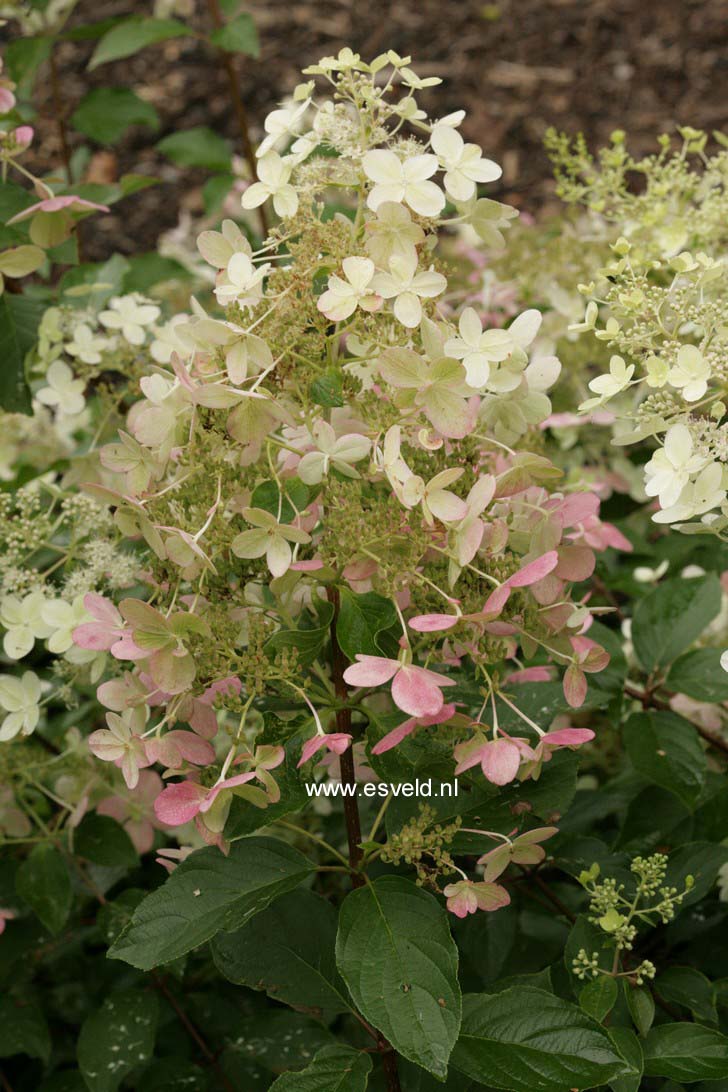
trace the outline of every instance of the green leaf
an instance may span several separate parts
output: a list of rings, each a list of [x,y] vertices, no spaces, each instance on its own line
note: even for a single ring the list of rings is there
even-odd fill
[[[0,298],[0,408],[8,412],[30,414],[31,410],[30,392],[25,378],[24,361],[27,350],[23,348],[23,337],[17,323],[15,308],[9,302],[8,293],[4,293]]]
[[[236,178],[228,172],[207,178],[202,190],[205,215],[211,216],[219,210],[232,189]]]
[[[496,995],[470,995],[465,997],[462,1030],[452,1058],[453,1065],[468,1076],[492,1086],[517,1092],[563,1092],[567,1089],[585,1089],[608,1082],[614,1077],[630,1074],[630,1067],[616,1051],[606,1032],[579,1008],[543,990],[520,986]]]
[[[53,39],[45,37],[20,37],[4,46],[3,58],[8,77],[18,85],[19,92],[24,96],[31,96],[38,68],[49,58]]]
[[[34,911],[40,920],[51,933],[58,934],[67,921],[72,906],[72,890],[70,878],[65,861],[59,850],[46,842],[34,847],[29,855],[19,868],[16,877],[16,891]]]
[[[341,906],[336,949],[337,964],[357,1006],[366,1019],[382,1032],[398,1052],[439,1077],[446,1076],[448,1060],[458,1034],[461,1012],[461,998],[457,978],[457,950],[450,934],[446,913],[433,896],[419,888],[411,881],[397,876],[384,876],[349,894]]]
[[[635,713],[625,724],[623,730],[623,740],[632,765],[642,776],[673,793],[689,806],[694,804],[704,784],[707,767],[707,760],[696,729],[690,722],[670,712]]]
[[[112,144],[119,140],[131,125],[145,125],[155,130],[159,128],[160,121],[156,109],[149,103],[142,100],[130,88],[98,88],[87,93],[71,117],[71,123],[80,132],[101,144]]]
[[[299,889],[283,896],[237,931],[217,934],[212,944],[213,958],[220,972],[232,982],[266,992],[273,998],[317,1016],[336,1014],[350,1009],[344,985],[336,969],[335,950],[337,915],[332,905],[322,897],[304,889]]]
[[[636,606],[632,622],[632,640],[637,657],[645,670],[649,672],[672,663],[703,631],[719,612],[721,600],[720,583],[716,575],[712,574],[693,579],[677,578],[666,581],[643,597]]]
[[[188,167],[199,167],[217,171],[229,171],[231,166],[231,152],[227,141],[207,127],[201,126],[174,133],[160,141],[157,145],[158,150],[179,166]]]
[[[372,1065],[370,1056],[343,1044],[321,1048],[307,1068],[296,1073],[283,1073],[270,1087],[271,1092],[365,1092]]]
[[[599,975],[598,977],[588,982],[580,992],[578,999],[580,1007],[589,1015],[601,1023],[613,1007],[617,999],[618,989],[615,979],[608,975]]]
[[[644,1067],[644,1062],[641,1044],[633,1031],[626,1027],[609,1028],[608,1033],[618,1052],[633,1069],[633,1073],[628,1076],[613,1078],[610,1082],[611,1092],[640,1092]]]
[[[383,651],[377,643],[377,635],[391,626],[397,621],[396,609],[391,601],[373,592],[356,594],[343,586],[340,591],[340,611],[337,622],[337,640],[342,650],[350,661],[354,661],[357,654],[381,656]]]
[[[655,1003],[650,990],[643,986],[637,986],[633,987],[625,982],[624,989],[628,1007],[634,1023],[641,1037],[646,1037],[653,1023],[655,1012]]]
[[[97,814],[90,814],[84,817],[75,834],[74,847],[77,854],[95,864],[110,867],[132,867],[138,863],[138,855],[127,833],[122,826],[111,817]]]
[[[343,407],[344,406],[341,370],[331,369],[318,377],[310,384],[309,395],[316,404],[329,408]]]
[[[96,48],[89,63],[89,69],[93,69],[104,63],[130,56],[150,45],[172,38],[191,35],[192,31],[176,19],[159,19],[144,17],[133,17],[116,25],[103,36]]]
[[[685,966],[671,966],[659,975],[655,983],[655,988],[660,997],[669,1002],[680,1005],[690,1010],[695,1020],[702,1023],[717,1025],[718,1019],[715,1004],[714,987],[708,978],[693,967]]]
[[[716,703],[728,700],[728,673],[723,670],[720,664],[721,650],[712,648],[704,648],[690,651],[678,659],[670,669],[665,684],[671,691],[680,692],[695,700]]]
[[[252,17],[247,12],[239,15],[226,25],[217,29],[210,34],[210,41],[219,48],[229,52],[240,53],[257,58],[260,54],[260,46],[257,31]]]
[[[0,1000],[0,1057],[10,1057],[14,1055],[21,1054],[47,1061],[51,1052],[51,1041],[44,1014],[37,1004],[18,1004],[8,996]]]
[[[123,292],[137,292],[146,293],[153,287],[163,282],[174,280],[187,280],[190,276],[189,271],[179,262],[172,258],[163,256],[153,251],[148,253],[133,256],[128,261],[128,267],[123,280]]]
[[[126,990],[113,993],[105,999],[100,1009],[92,1011],[82,1025],[77,1046],[77,1060],[89,1092],[114,1092],[130,1072],[148,1062],[153,1052],[157,1026],[159,1005],[157,995],[150,990]]]
[[[692,905],[701,900],[714,886],[721,866],[728,863],[728,846],[706,842],[695,841],[684,845],[670,854],[668,861],[665,883],[682,891],[687,875],[693,878],[693,885],[677,910]]]
[[[646,1076],[662,1076],[678,1081],[718,1080],[728,1078],[728,1038],[715,1030],[688,1023],[672,1023],[658,1026],[652,1029],[643,1044]]]
[[[130,923],[108,953],[111,958],[120,959],[144,970],[169,962],[204,943],[222,930],[230,931],[240,927],[277,897],[296,886],[313,870],[313,865],[302,855],[282,841],[267,837],[248,837],[235,843],[227,858],[214,846],[193,853],[172,873],[162,887],[148,895],[136,910]]]

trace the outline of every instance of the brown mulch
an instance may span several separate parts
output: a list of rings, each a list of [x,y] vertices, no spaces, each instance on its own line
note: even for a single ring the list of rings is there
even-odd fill
[[[656,134],[682,123],[709,129],[728,128],[728,0],[436,0],[253,0],[246,6],[255,18],[261,41],[260,59],[237,58],[254,140],[265,115],[300,79],[300,68],[348,44],[368,59],[389,47],[411,56],[418,74],[443,76],[446,83],[417,97],[436,116],[464,106],[469,114],[462,131],[505,167],[497,195],[531,212],[554,206],[550,167],[542,149],[543,133],[550,124],[574,133],[583,131],[592,146],[605,142],[614,128],[626,129],[633,150],[652,151]],[[110,155],[104,151],[94,159],[95,176],[111,178],[130,171],[156,175],[163,183],[125,200],[110,216],[96,220],[89,256],[100,260],[116,249],[126,254],[152,248],[157,234],[175,225],[181,207],[199,211],[204,172],[177,169],[155,151],[155,141],[176,130],[204,124],[231,138],[238,152],[241,146],[224,74],[216,52],[192,38],[150,47],[133,58],[85,71],[94,43],[65,41],[57,52],[66,109],[70,115],[88,88],[127,85],[156,106],[163,123],[157,135],[142,127],[130,131]],[[33,169],[48,169],[59,153],[47,79],[40,78],[36,93],[41,144]],[[70,27],[118,15],[147,13],[152,6],[132,0],[81,0],[70,22]],[[210,28],[206,0],[197,0],[194,25]]]

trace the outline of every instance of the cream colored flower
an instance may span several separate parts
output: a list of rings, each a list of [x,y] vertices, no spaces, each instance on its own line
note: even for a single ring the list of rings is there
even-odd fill
[[[71,369],[64,363],[60,361],[54,361],[49,367],[46,374],[47,386],[42,388],[37,392],[36,397],[44,405],[55,407],[61,412],[70,416],[80,414],[86,405],[83,393],[86,383],[80,379],[76,379]]]
[[[452,125],[442,124],[435,126],[432,131],[430,142],[445,172],[444,183],[447,193],[456,201],[467,201],[475,195],[478,183],[486,183],[498,179],[503,172],[495,162],[482,157],[480,145],[465,143],[459,132]]]
[[[705,395],[710,377],[711,371],[709,362],[705,360],[699,349],[693,345],[682,345],[678,352],[675,366],[670,369],[668,375],[668,381],[674,388],[681,389],[684,397],[687,402],[697,401]]]
[[[246,209],[255,209],[272,197],[275,213],[283,219],[294,216],[298,208],[298,195],[289,181],[293,164],[278,155],[276,151],[269,151],[258,160],[257,170],[258,181],[249,186],[242,196],[242,206]]]
[[[382,303],[381,297],[372,291],[371,283],[375,273],[374,263],[368,258],[353,256],[343,259],[342,266],[345,280],[334,273],[329,279],[327,289],[317,300],[317,308],[332,321],[337,322],[346,319],[359,307],[370,312],[378,309]]]
[[[37,725],[40,714],[39,704],[42,684],[38,676],[33,671],[27,671],[20,677],[0,674],[0,707],[7,711],[7,715],[0,725],[0,742],[7,742],[19,734],[30,735]]]
[[[421,298],[433,298],[441,294],[447,286],[446,277],[432,270],[418,272],[417,257],[415,253],[408,258],[396,256],[390,260],[390,273],[377,273],[372,282],[373,289],[385,299],[394,299],[393,313],[400,323],[409,328],[416,328],[422,320]]]
[[[416,213],[425,217],[436,217],[445,206],[445,196],[436,184],[428,180],[438,169],[437,157],[428,153],[401,160],[392,150],[376,149],[366,153],[361,161],[366,175],[375,184],[369,193],[367,200],[368,207],[375,211],[385,202],[405,203]]]

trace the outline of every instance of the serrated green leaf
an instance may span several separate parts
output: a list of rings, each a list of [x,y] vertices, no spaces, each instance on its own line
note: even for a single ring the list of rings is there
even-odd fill
[[[213,958],[220,972],[232,982],[265,992],[275,999],[317,1016],[346,1012],[350,1008],[345,988],[336,968],[335,949],[337,914],[332,905],[322,897],[304,889],[299,889],[283,896],[236,932],[219,933],[212,943]]]
[[[625,982],[624,989],[628,1007],[636,1028],[640,1036],[644,1038],[648,1033],[653,1023],[655,1012],[655,1003],[650,990],[643,986],[632,986]]]
[[[15,884],[17,892],[33,910],[49,931],[55,934],[59,933],[67,921],[72,906],[72,890],[69,872],[62,854],[53,846],[47,843],[42,843],[34,847],[17,871]]]
[[[87,93],[71,117],[71,123],[80,132],[101,144],[112,144],[119,140],[131,125],[145,125],[155,130],[159,128],[159,116],[153,105],[141,99],[130,88],[97,88]]]
[[[496,995],[467,995],[464,999],[463,1025],[460,1037],[453,1053],[452,1064],[470,1078],[513,1092],[563,1092],[567,1089],[586,1089],[609,1082],[613,1077],[630,1074],[630,1067],[615,1049],[606,1032],[579,1008],[543,990],[523,986],[514,987]]]
[[[340,370],[332,369],[319,376],[311,383],[309,392],[313,401],[318,405],[330,408],[338,408],[344,405],[342,390],[342,379]]]
[[[642,1085],[642,1077],[644,1070],[644,1062],[641,1045],[635,1034],[630,1028],[622,1027],[608,1028],[608,1033],[618,1052],[633,1069],[633,1073],[628,1076],[613,1078],[610,1082],[611,1092],[639,1092]]]
[[[78,1064],[90,1092],[115,1092],[126,1076],[149,1061],[154,1048],[159,1006],[157,995],[149,990],[126,990],[113,993],[105,999],[100,1009],[92,1011],[82,1025],[77,1048]]]
[[[356,594],[343,586],[340,590],[340,609],[337,621],[337,640],[342,650],[349,660],[353,662],[357,654],[381,656],[382,651],[377,642],[377,635],[391,626],[397,621],[396,609],[391,601],[373,592]]]
[[[416,886],[412,881],[396,876],[384,876],[349,894],[341,906],[336,949],[337,964],[357,1006],[366,1019],[382,1032],[398,1052],[439,1077],[446,1076],[448,1060],[458,1034],[461,1012],[461,1000],[457,977],[457,950],[450,934],[446,913],[434,897]]]
[[[649,672],[672,663],[681,653],[687,649],[719,612],[721,600],[720,581],[713,573],[694,579],[677,578],[666,581],[644,596],[637,604],[632,621],[632,640],[637,657],[645,670]]]
[[[296,1073],[284,1073],[270,1086],[271,1092],[365,1092],[372,1065],[370,1056],[345,1045],[339,1044],[333,1046],[325,1047],[317,1053],[310,1065],[305,1069]]]
[[[174,37],[190,36],[193,32],[183,23],[174,19],[159,19],[135,16],[115,25],[100,40],[89,62],[89,69],[93,69],[104,63],[130,56],[151,45]]]
[[[579,993],[578,999],[580,1007],[589,1015],[601,1023],[613,1007],[617,999],[618,993],[617,983],[614,978],[608,975],[601,975],[587,983]]]
[[[205,848],[192,854],[173,872],[163,886],[146,897],[136,910],[130,923],[109,951],[109,957],[123,960],[145,971],[169,962],[204,943],[222,930],[230,931],[240,927],[277,897],[299,884],[315,868],[306,858],[282,841],[266,837],[248,837],[234,843],[227,858],[215,847]]]
[[[693,806],[704,784],[707,767],[707,760],[696,729],[690,722],[669,711],[634,714],[623,727],[623,740],[632,765],[642,776],[675,794],[688,806]]]
[[[728,700],[728,673],[723,670],[720,663],[721,650],[709,648],[691,650],[674,662],[665,681],[665,685],[672,691],[682,693],[695,700],[716,703]]]
[[[655,982],[655,988],[660,997],[669,1002],[683,1006],[691,1011],[695,1020],[702,1023],[717,1025],[718,1021],[713,985],[707,977],[695,968],[687,966],[670,966],[659,974]]]
[[[720,1080],[728,1078],[728,1038],[713,1029],[690,1023],[670,1023],[652,1028],[643,1044],[645,1076],[665,1077],[678,1081]]]

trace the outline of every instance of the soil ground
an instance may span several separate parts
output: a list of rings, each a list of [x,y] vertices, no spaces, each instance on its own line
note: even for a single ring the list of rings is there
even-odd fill
[[[535,214],[555,204],[549,166],[540,143],[549,124],[573,133],[583,131],[592,146],[605,142],[613,128],[626,129],[634,150],[654,150],[656,133],[683,123],[706,129],[728,129],[728,0],[412,0],[251,0],[247,7],[256,21],[261,42],[260,59],[236,58],[255,140],[265,114],[298,83],[300,68],[348,44],[368,59],[389,47],[412,56],[417,73],[443,75],[445,84],[417,97],[438,116],[463,106],[469,113],[462,132],[505,168],[502,183],[493,194]],[[116,249],[126,254],[151,249],[157,234],[176,225],[181,206],[194,211],[200,207],[203,172],[179,170],[156,152],[155,141],[176,130],[205,124],[231,139],[240,152],[238,133],[224,73],[214,50],[194,39],[181,39],[149,48],[130,59],[86,71],[93,42],[63,42],[57,52],[66,109],[70,115],[89,87],[128,86],[155,105],[163,123],[158,133],[134,127],[113,151],[95,155],[92,167],[96,180],[110,180],[128,171],[157,175],[163,183],[127,199],[110,217],[98,218],[89,256],[100,260]],[[131,0],[80,0],[68,27],[126,14],[147,14],[152,6]],[[33,168],[57,162],[56,126],[40,120],[40,156]],[[42,119],[53,112],[47,80],[40,78],[35,98]],[[192,24],[210,29],[206,0],[197,0]]]

